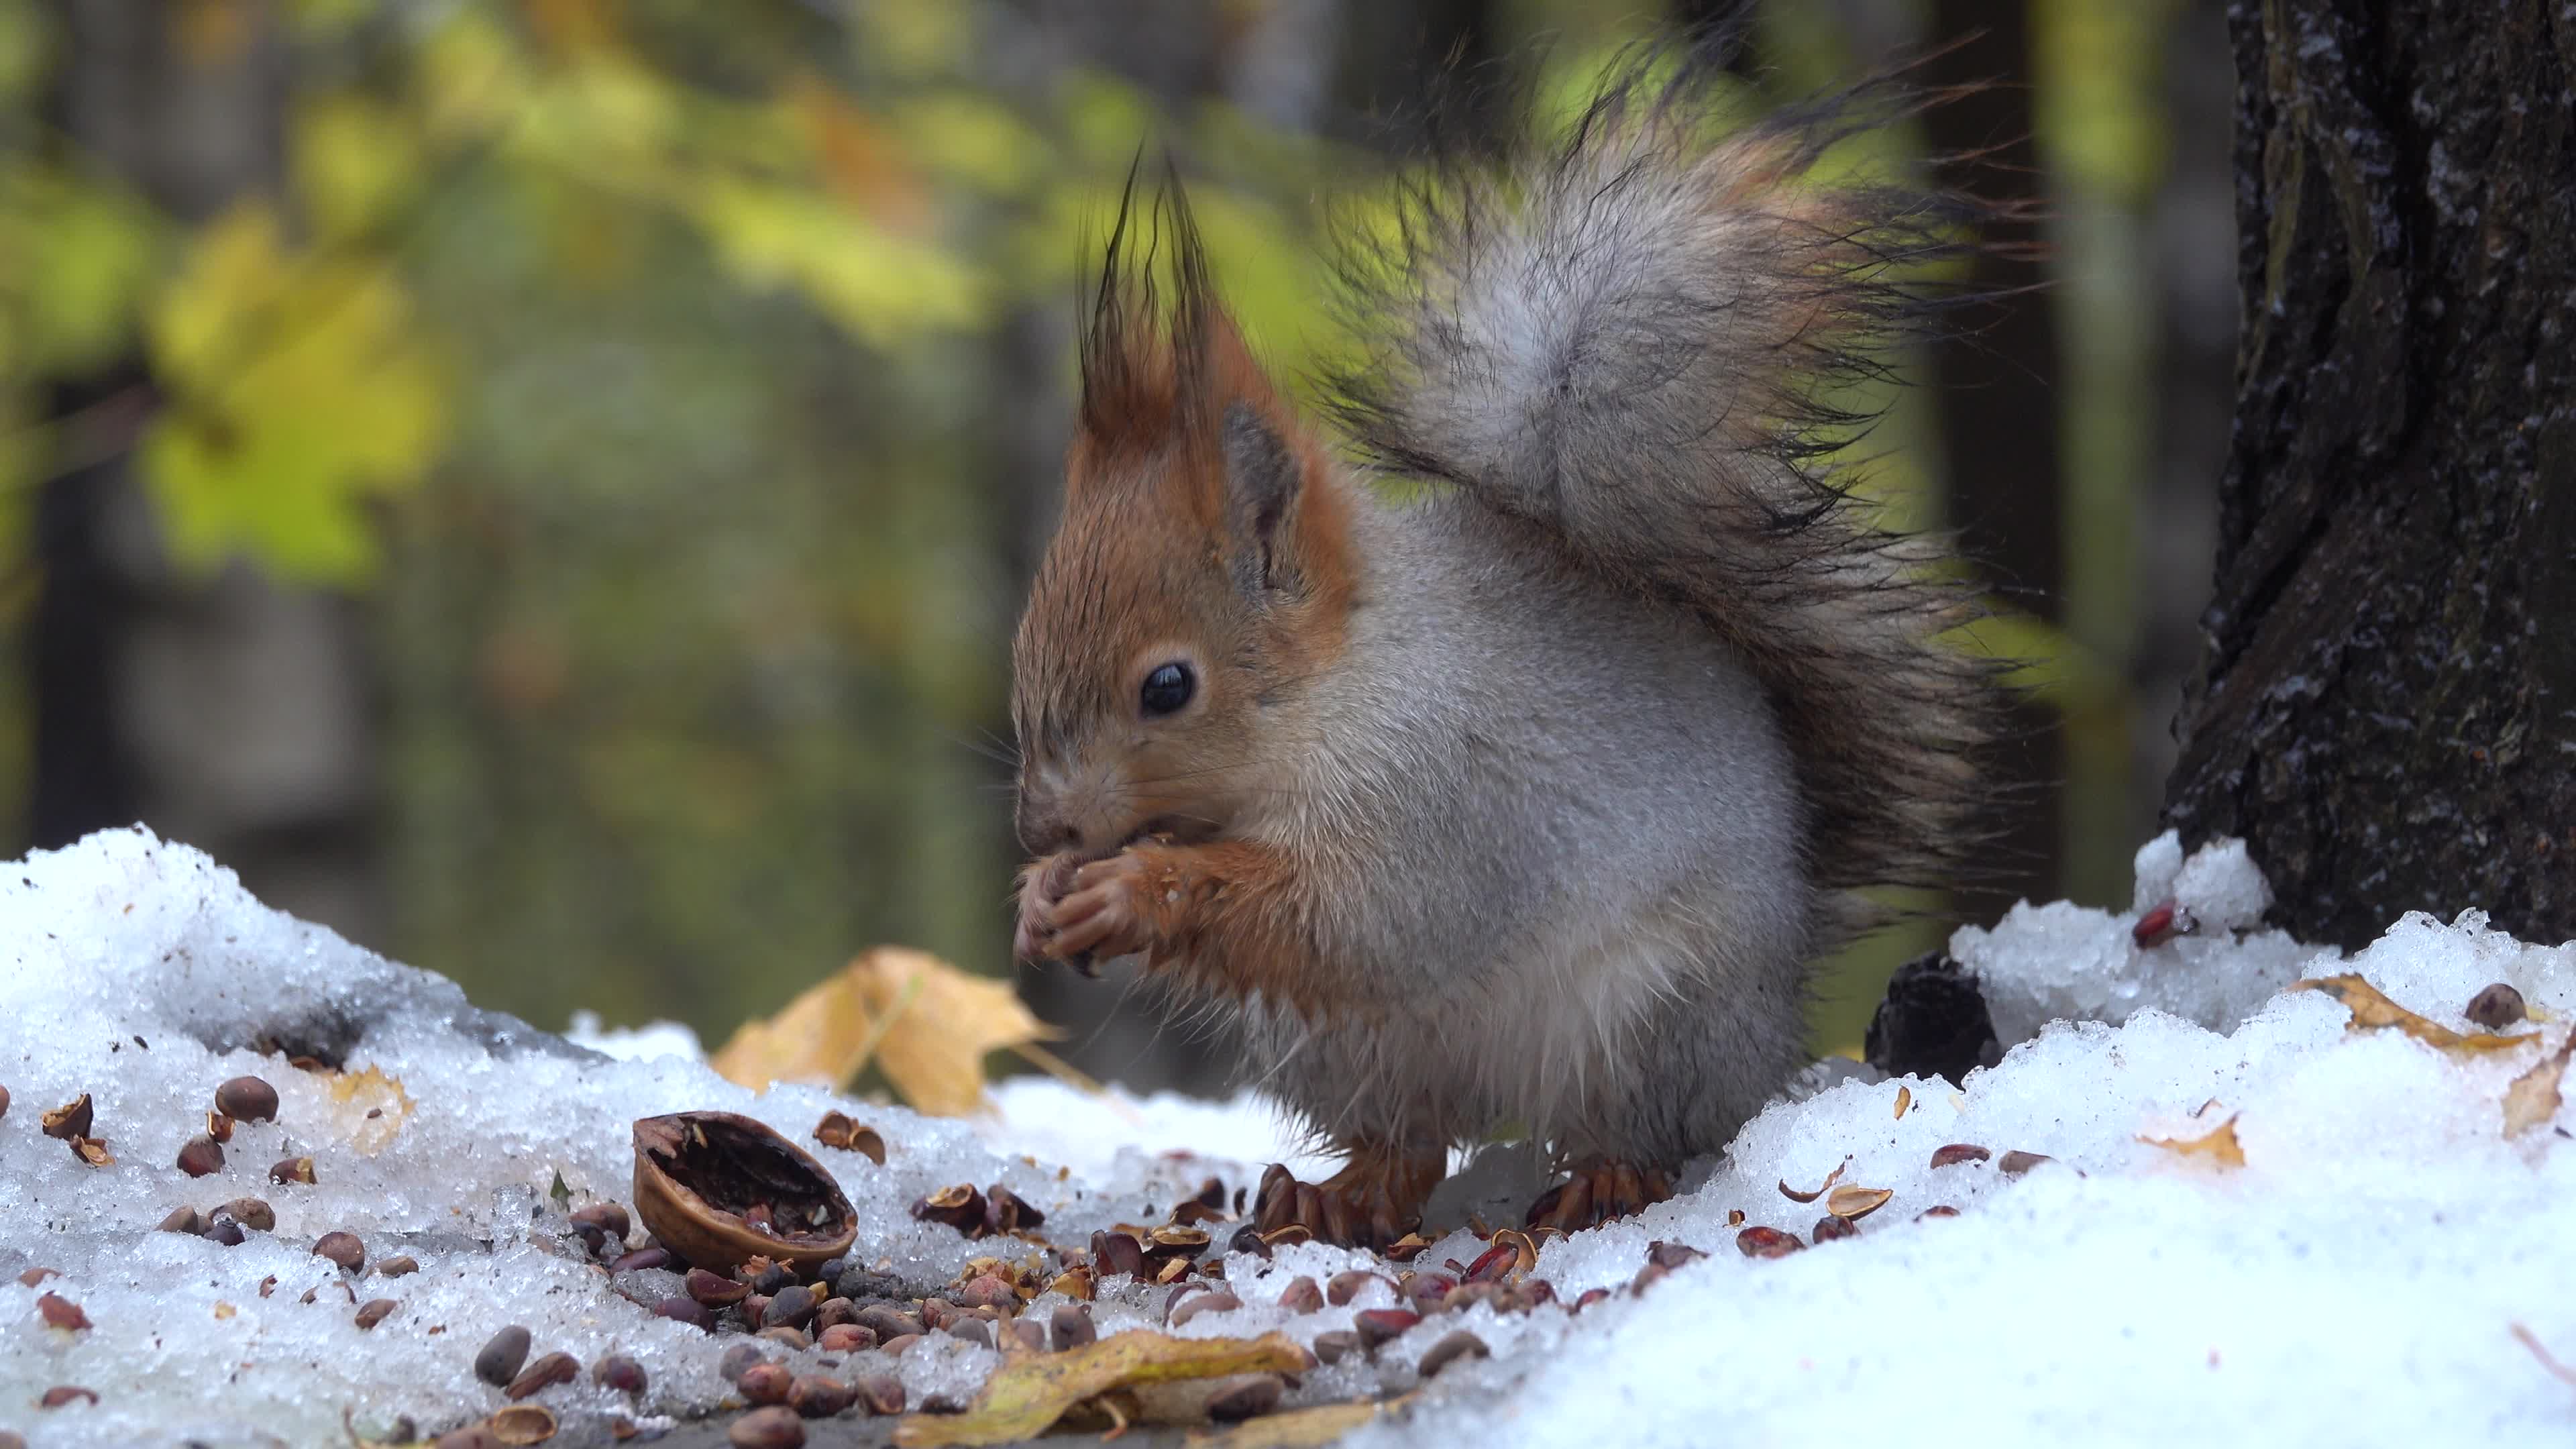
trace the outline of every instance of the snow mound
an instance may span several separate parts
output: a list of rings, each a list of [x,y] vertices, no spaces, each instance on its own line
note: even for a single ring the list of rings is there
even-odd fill
[[[2238,849],[2182,854],[2168,839],[2140,853],[2141,909],[2019,908],[1992,932],[1961,932],[1953,951],[1985,980],[2008,1052],[1961,1084],[1823,1073],[1750,1123],[1723,1160],[1695,1166],[1679,1199],[1539,1250],[1556,1303],[1509,1313],[1488,1302],[1434,1314],[1382,1347],[1306,1375],[1290,1406],[1420,1390],[1350,1443],[1681,1446],[1721,1442],[2563,1444],[2576,1440],[2576,1395],[2516,1335],[2576,1360],[2576,1242],[2555,1228],[2576,1192],[2568,1108],[2507,1135],[2505,1092],[2563,1042],[2576,1009],[2576,948],[2518,944],[2469,913],[2450,925],[2412,914],[2349,962],[2258,930],[2263,884]],[[640,1402],[577,1381],[541,1399],[570,1424],[623,1412],[645,1424],[718,1412],[725,1338],[654,1316],[615,1290],[669,1291],[646,1273],[619,1285],[567,1233],[565,1209],[627,1196],[632,1119],[685,1108],[744,1111],[803,1143],[825,1109],[851,1112],[883,1133],[888,1162],[816,1147],[860,1213],[859,1262],[929,1293],[993,1247],[909,1216],[911,1201],[947,1184],[1000,1182],[1048,1214],[1045,1236],[1070,1247],[1111,1222],[1154,1222],[1211,1174],[1233,1189],[1293,1141],[1266,1106],[1084,1096],[1050,1081],[1006,1084],[993,1120],[947,1122],[791,1087],[756,1096],[715,1078],[684,1031],[581,1032],[599,1051],[472,1008],[453,986],[260,907],[201,853],[116,831],[0,872],[0,1086],[0,1425],[42,1445],[339,1443],[410,1420],[432,1434],[499,1406],[470,1363],[494,1330],[527,1324],[539,1352],[634,1356],[651,1377]],[[1184,1335],[1321,1334],[1398,1298],[1391,1271],[1344,1305],[1297,1313],[1277,1301],[1292,1279],[1376,1265],[1367,1255],[1304,1244],[1225,1261],[1240,1308],[1191,1317]],[[2490,982],[2514,985],[2541,1020],[2503,1050],[2448,1052],[2398,1030],[2355,1031],[2341,1003],[2292,979],[2351,971],[2443,1028]],[[221,1171],[192,1181],[173,1165],[223,1079],[244,1073],[278,1088],[278,1120],[237,1125]],[[992,1349],[937,1331],[903,1353],[832,1365],[898,1372],[912,1396],[968,1395],[999,1360]],[[1888,1193],[1851,1236],[1768,1259],[1737,1251],[1748,1226],[1811,1239],[1834,1197],[1795,1202],[1839,1171],[1838,1185]],[[169,1210],[249,1196],[272,1203],[277,1226],[234,1246],[153,1228]],[[87,1091],[115,1164],[91,1167],[38,1131],[40,1113]],[[408,1277],[346,1276],[310,1248],[333,1229],[421,1265]],[[1094,1310],[1103,1332],[1160,1322],[1169,1290],[1109,1279]],[[1422,1353],[1461,1327],[1493,1350],[1420,1381]],[[1414,1260],[1419,1271],[1475,1262],[1486,1243],[1452,1230]],[[2188,932],[2141,947],[2138,918],[2171,899]],[[2144,1140],[2198,1141],[2232,1131],[2242,1165]],[[46,1327],[41,1294],[79,1304],[89,1328]],[[310,1155],[314,1184],[272,1185],[269,1163]],[[98,1402],[37,1407],[60,1384],[94,1390]],[[355,1301],[397,1302],[372,1330],[356,1326]],[[338,1062],[338,1075],[292,1069],[287,1054]],[[832,1356],[779,1349],[803,1370]]]

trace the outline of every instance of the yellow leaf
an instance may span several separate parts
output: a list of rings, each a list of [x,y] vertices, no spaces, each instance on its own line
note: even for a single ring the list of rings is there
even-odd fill
[[[963,1116],[980,1109],[984,1098],[983,1059],[989,1052],[1051,1038],[1057,1033],[1030,1013],[1008,983],[969,974],[924,952],[885,946],[865,954],[767,1020],[747,1022],[710,1061],[721,1076],[756,1090],[781,1079],[841,1088],[872,1058],[905,1102],[928,1115]]]
[[[1386,1412],[1410,1401],[1412,1393],[1386,1400],[1322,1405],[1254,1418],[1219,1432],[1191,1434],[1186,1442],[1211,1449],[1311,1449],[1336,1442]]]
[[[1034,1355],[1004,1365],[990,1377],[966,1413],[952,1416],[911,1415],[895,1430],[895,1443],[905,1449],[1016,1443],[1042,1433],[1075,1404],[1129,1385],[1262,1371],[1300,1373],[1308,1360],[1302,1348],[1276,1331],[1257,1339],[1181,1339],[1148,1330],[1131,1330],[1068,1352]]]
[[[2246,1166],[2246,1159],[2236,1132],[2236,1116],[2232,1115],[2204,1137],[2188,1139],[2140,1137],[2141,1141],[2185,1157],[2203,1158],[2219,1166],[2238,1167]]]
[[[2322,991],[2346,1005],[2352,1014],[2351,1030],[2358,1031],[2395,1027],[2411,1037],[2435,1047],[2456,1052],[2500,1050],[2538,1039],[2538,1032],[2507,1036],[2482,1033],[2462,1034],[2438,1025],[2397,1005],[2356,973],[2300,981],[2292,988]]]
[[[2560,1084],[2572,1053],[2576,1053],[2576,1031],[2571,1033],[2559,1050],[2545,1056],[2508,1086],[2503,1102],[2504,1134],[2510,1138],[2553,1120],[2561,1105]]]
[[[303,104],[295,121],[292,163],[299,197],[322,233],[336,238],[358,235],[377,223],[405,197],[422,166],[412,130],[386,107],[351,93],[324,94]]]
[[[869,345],[892,348],[926,331],[971,328],[982,323],[990,310],[992,286],[982,272],[938,245],[909,240],[825,196],[732,177],[710,177],[679,197],[711,239],[728,269],[753,286],[792,288],[804,294],[827,316]]]

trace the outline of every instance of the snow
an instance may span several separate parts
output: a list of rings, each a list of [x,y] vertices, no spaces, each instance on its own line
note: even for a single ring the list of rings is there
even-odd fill
[[[1454,1364],[1352,1444],[1791,1443],[2250,1442],[2564,1444],[2576,1437],[2576,1388],[2549,1375],[2512,1329],[2576,1360],[2576,1244],[2559,1227],[2576,1192],[2575,1111],[2507,1138],[2500,1101],[2576,1018],[2576,946],[2530,947],[2484,926],[2411,914],[2346,962],[2260,929],[2264,887],[2239,846],[2183,855],[2170,836],[2142,850],[2131,912],[2026,906],[1951,945],[1990,993],[2006,1056],[1959,1084],[1828,1068],[1748,1125],[1727,1156],[1683,1174],[1684,1195],[1625,1222],[1544,1244],[1537,1265],[1560,1305],[1504,1314],[1488,1304],[1433,1315],[1379,1351],[1307,1374],[1292,1406],[1411,1390],[1429,1345],[1466,1327],[1495,1354]],[[260,907],[202,854],[119,831],[0,870],[0,1086],[0,1425],[42,1445],[337,1443],[409,1419],[434,1434],[500,1405],[469,1365],[501,1325],[527,1324],[538,1352],[633,1355],[651,1376],[640,1404],[579,1381],[541,1399],[569,1422],[619,1411],[648,1423],[716,1411],[725,1338],[649,1315],[565,1237],[561,1206],[628,1198],[632,1119],[685,1108],[744,1111],[815,1150],[860,1213],[860,1260],[931,1292],[993,1249],[905,1210],[939,1186],[1000,1181],[1049,1215],[1045,1236],[1072,1247],[1113,1222],[1155,1223],[1211,1173],[1236,1188],[1299,1139],[1263,1102],[1087,1095],[1043,1078],[1002,1084],[989,1117],[947,1122],[795,1087],[754,1095],[715,1078],[685,1028],[577,1029],[578,1044],[472,1007],[453,986]],[[2507,981],[2534,1006],[2540,1046],[2451,1055],[2396,1031],[2354,1032],[2344,1006],[2291,980],[2351,971],[2452,1030],[2480,987]],[[1306,1244],[1227,1261],[1240,1309],[1198,1314],[1179,1333],[1316,1335],[1397,1300],[1391,1271],[1347,1305],[1296,1314],[1276,1302],[1291,1280],[1376,1264],[1368,1255]],[[1892,1192],[1857,1234],[1773,1260],[1739,1254],[1729,1212],[1807,1238],[1827,1204],[1790,1201],[1841,1167],[1841,1183]],[[223,1171],[192,1181],[172,1165],[223,1079],[249,1072],[278,1088],[278,1121],[237,1125]],[[969,1394],[998,1356],[938,1332],[903,1354],[840,1364],[899,1372],[912,1396]],[[278,1224],[235,1247],[153,1228],[169,1210],[247,1196],[271,1202]],[[1434,1211],[1444,1225],[1524,1189],[1533,1164],[1509,1150],[1486,1154]],[[38,1130],[41,1112],[88,1091],[115,1165],[90,1168]],[[335,1228],[421,1263],[416,1275],[348,1279],[309,1249]],[[1110,1280],[1094,1310],[1103,1331],[1160,1322],[1169,1292]],[[888,1163],[812,1145],[810,1129],[832,1107],[878,1127]],[[2197,1139],[2232,1123],[2244,1166],[2179,1154],[2141,1138]],[[1653,1241],[1707,1252],[1631,1292]],[[2169,899],[2188,931],[2146,948],[2132,928]],[[36,1302],[47,1291],[79,1304],[92,1327],[46,1328]],[[1413,1263],[1471,1262],[1487,1245],[1456,1230]],[[342,1059],[341,1077],[299,1071],[260,1044]],[[269,1163],[311,1155],[315,1184],[272,1186]],[[1991,1149],[1987,1160],[1933,1168],[1934,1149],[1965,1142]],[[36,1408],[47,1387],[89,1387],[99,1403]],[[355,1327],[353,1299],[400,1304],[372,1331]],[[1571,1316],[1560,1306],[1593,1287],[1619,1291]],[[628,1274],[626,1287],[667,1293],[666,1274]],[[2009,1150],[2053,1160],[2007,1175]]]

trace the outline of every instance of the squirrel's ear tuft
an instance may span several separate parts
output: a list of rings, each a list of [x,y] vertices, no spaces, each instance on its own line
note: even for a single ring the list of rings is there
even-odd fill
[[[1290,545],[1293,514],[1303,485],[1303,464],[1297,452],[1251,403],[1237,399],[1224,409],[1220,431],[1229,529],[1236,544],[1236,584],[1248,595],[1296,585],[1297,581]]]

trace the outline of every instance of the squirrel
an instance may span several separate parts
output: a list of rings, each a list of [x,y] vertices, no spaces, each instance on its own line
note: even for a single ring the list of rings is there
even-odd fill
[[[1685,1163],[1716,1152],[1802,1068],[1811,962],[1881,921],[1864,890],[1945,885],[1969,859],[1980,751],[1995,735],[1996,669],[1941,637],[1976,616],[1949,544],[1886,527],[1831,453],[1863,424],[1848,399],[1890,341],[1940,307],[1936,265],[1959,255],[1974,203],[1930,188],[1818,174],[1827,147],[1921,101],[1884,75],[1810,106],[1721,126],[1722,56],[1703,45],[1629,54],[1570,123],[1524,120],[1518,145],[1441,158],[1401,188],[1392,225],[1360,228],[1335,257],[1359,361],[1324,375],[1319,418],[1272,381],[1221,304],[1176,173],[1141,214],[1131,171],[1080,343],[1081,392],[1062,509],[1012,646],[1020,872],[1015,954],[1030,963],[1134,956],[1183,1003],[1240,1028],[1247,1071],[1348,1160],[1322,1184],[1268,1170],[1255,1225],[1381,1248],[1414,1228],[1454,1149],[1511,1129],[1539,1141],[1565,1179],[1531,1206],[1530,1221],[1572,1231],[1666,1198]]]

